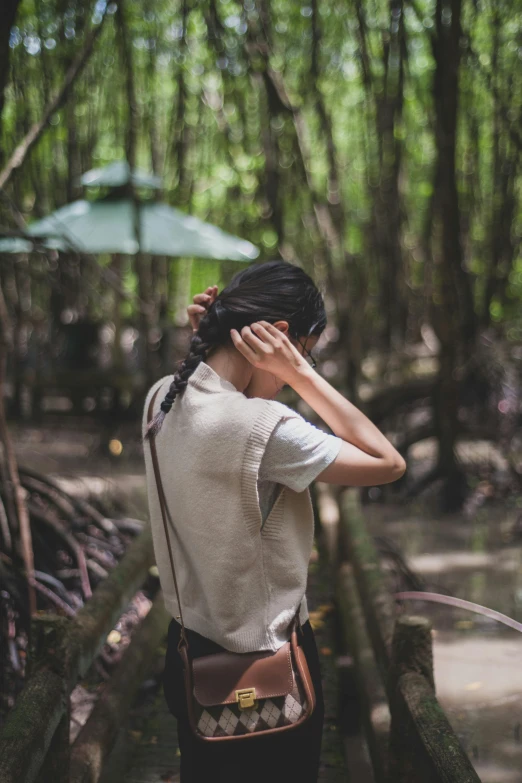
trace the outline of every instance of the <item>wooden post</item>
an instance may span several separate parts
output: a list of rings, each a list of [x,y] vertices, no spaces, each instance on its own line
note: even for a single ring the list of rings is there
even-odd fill
[[[428,619],[422,616],[410,616],[404,615],[397,618],[392,641],[391,662],[389,673],[389,679],[390,693],[392,694],[401,675],[407,672],[417,672],[425,676],[431,686],[435,690],[433,667],[433,654],[431,632],[431,624]]]
[[[478,776],[426,678],[417,672],[408,672],[400,677],[397,687],[397,703],[396,716],[401,716],[402,726],[402,734],[401,741],[403,752],[395,769],[391,769],[390,780],[394,783],[481,783]]]
[[[388,674],[388,691],[390,704],[391,720],[389,740],[389,783],[426,783],[420,771],[420,764],[412,746],[412,737],[409,729],[411,721],[400,694],[398,686],[402,675],[414,672],[422,675],[434,690],[433,659],[431,632],[431,624],[426,618],[417,616],[401,616],[396,620],[392,642],[390,668]]]

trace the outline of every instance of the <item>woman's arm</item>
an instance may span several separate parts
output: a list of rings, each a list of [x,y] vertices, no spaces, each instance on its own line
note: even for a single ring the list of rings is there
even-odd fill
[[[355,406],[346,399],[327,381],[306,364],[297,370],[288,383],[331,429],[335,435],[344,441],[336,458],[323,472],[318,475],[316,480],[335,484],[357,486],[369,486],[393,482],[402,476],[406,469],[406,462],[378,428]]]
[[[240,333],[232,328],[230,333],[235,346],[254,366],[274,374],[293,388],[343,441],[338,457],[318,476],[318,480],[336,484],[356,486],[369,486],[393,482],[404,474],[406,467],[405,461],[388,440],[370,420],[323,378],[312,369],[282,331],[266,321],[259,321],[243,328]]]

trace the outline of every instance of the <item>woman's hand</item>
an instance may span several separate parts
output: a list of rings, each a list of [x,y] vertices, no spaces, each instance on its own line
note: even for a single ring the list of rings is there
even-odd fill
[[[218,292],[218,286],[214,285],[207,288],[204,293],[196,294],[193,298],[194,304],[188,306],[187,311],[190,322],[193,328],[193,332],[197,331],[199,327],[199,323],[202,316],[208,309],[214,301]]]
[[[310,366],[284,333],[271,324],[265,321],[260,321],[241,328],[241,335],[235,328],[230,331],[232,341],[241,354],[255,367],[271,373],[290,385],[298,378],[309,372],[314,372]]]

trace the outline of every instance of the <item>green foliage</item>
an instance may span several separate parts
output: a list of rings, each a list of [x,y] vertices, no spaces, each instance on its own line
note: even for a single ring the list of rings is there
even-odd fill
[[[324,243],[314,219],[314,201],[343,206],[342,241],[344,249],[365,264],[369,259],[368,286],[387,258],[376,259],[373,241],[376,196],[387,166],[400,156],[401,241],[406,281],[413,290],[423,288],[427,230],[431,217],[436,152],[433,97],[435,1],[421,0],[403,7],[404,65],[403,103],[393,125],[393,152],[384,151],[378,115],[399,74],[392,46],[398,35],[387,1],[294,3],[285,0],[234,2],[171,3],[166,0],[124,0],[125,22],[132,50],[132,72],[137,110],[137,165],[164,176],[165,199],[259,245],[265,258],[275,255],[281,242],[292,247],[292,255],[310,269]],[[510,221],[513,271],[505,270],[507,297],[495,296],[488,307],[494,321],[511,317],[522,296],[520,186],[520,154],[513,132],[522,118],[522,11],[505,0],[464,1],[457,158],[458,184],[466,268],[479,278],[489,274],[493,238],[508,191],[515,201]],[[108,17],[94,51],[65,106],[55,114],[46,133],[10,185],[10,194],[29,220],[63,204],[75,193],[75,175],[124,156],[130,119],[126,88],[127,75],[120,51],[114,5],[109,5]],[[23,0],[11,36],[11,70],[0,132],[0,146],[8,155],[42,112],[51,95],[59,88],[91,25],[99,24],[106,3],[87,4],[74,0]],[[267,67],[283,80],[288,100],[303,120],[304,153],[291,111],[268,89],[263,73]],[[191,294],[218,279],[219,266],[208,263],[194,266]],[[320,100],[330,122],[340,192],[334,197],[329,192],[331,169],[327,133],[321,115]],[[265,36],[267,56],[252,43]],[[509,166],[516,169],[508,186],[502,178]],[[125,287],[136,290],[136,279],[125,277]],[[479,307],[484,286],[478,283],[476,300]],[[512,263],[506,256],[498,269]],[[313,73],[314,44],[317,58]]]

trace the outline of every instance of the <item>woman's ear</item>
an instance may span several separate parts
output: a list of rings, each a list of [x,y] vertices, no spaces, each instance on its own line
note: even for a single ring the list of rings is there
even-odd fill
[[[283,320],[274,323],[273,325],[278,329],[284,333],[285,333],[288,338],[290,338],[289,329],[289,325],[287,321]]]

